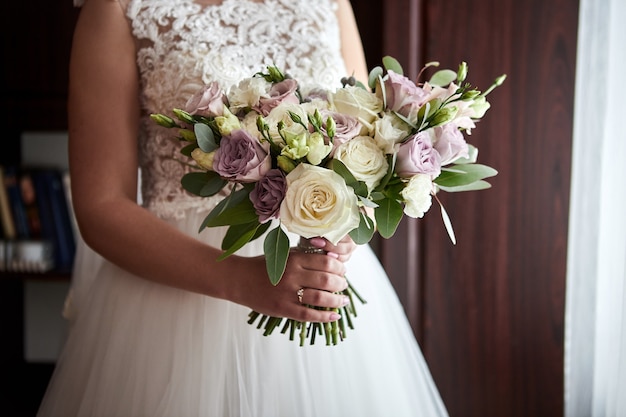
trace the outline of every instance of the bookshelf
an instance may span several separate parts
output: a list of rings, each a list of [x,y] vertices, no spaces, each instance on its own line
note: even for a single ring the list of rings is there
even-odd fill
[[[65,151],[59,137],[67,130],[66,95],[68,83],[67,74],[72,35],[79,9],[73,7],[72,0],[53,2],[46,0],[33,0],[28,2],[11,1],[4,5],[4,11],[0,16],[4,32],[0,44],[4,63],[0,80],[0,118],[3,128],[3,137],[0,143],[0,165],[22,167],[24,157],[21,140],[25,132],[43,133],[50,152]],[[61,328],[40,320],[45,316],[61,322],[62,297],[69,284],[70,275],[68,270],[53,269],[44,273],[22,272],[0,272],[0,331],[3,341],[0,348],[0,366],[3,371],[0,380],[0,399],[5,415],[34,416],[54,366],[53,355],[39,348],[56,349],[63,336]]]

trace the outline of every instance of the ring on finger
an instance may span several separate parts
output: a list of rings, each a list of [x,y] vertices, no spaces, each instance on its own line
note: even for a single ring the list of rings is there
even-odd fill
[[[301,305],[303,302],[303,297],[305,289],[303,286],[302,288],[298,289],[297,294],[298,300]]]

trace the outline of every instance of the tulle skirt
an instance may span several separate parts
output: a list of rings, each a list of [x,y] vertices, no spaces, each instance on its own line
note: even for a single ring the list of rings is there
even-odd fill
[[[322,338],[304,346],[277,331],[268,337],[247,321],[250,309],[229,302],[164,286],[136,277],[104,260],[83,244],[78,251],[68,315],[71,322],[69,335],[37,416],[169,417],[256,416],[260,417],[407,416],[446,416],[446,411],[396,295],[376,257],[368,246],[359,247],[348,264],[348,277],[368,304],[356,304],[358,316],[354,321],[355,329],[348,329],[347,338],[335,346],[326,346]],[[219,246],[223,230],[211,229],[196,233],[203,215],[191,211],[186,219],[172,223],[210,244]],[[262,239],[245,247],[240,254],[253,256],[262,252]]]

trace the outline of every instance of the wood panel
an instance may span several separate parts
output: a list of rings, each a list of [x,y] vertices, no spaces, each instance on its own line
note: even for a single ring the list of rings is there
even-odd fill
[[[453,221],[458,240],[456,247],[449,242],[436,207],[423,220],[407,222],[393,239],[381,242],[380,256],[406,309],[443,398],[452,416],[559,416],[563,414],[563,335],[566,251],[578,4],[577,0],[529,1],[498,0],[445,2],[430,0],[388,0],[384,1],[381,55],[394,55],[412,75],[425,61],[438,60],[445,67],[455,68],[462,59],[470,64],[469,81],[485,89],[498,74],[506,72],[509,80],[490,97],[493,107],[469,139],[480,148],[480,160],[500,170],[489,191],[440,196]],[[368,6],[356,6],[364,9],[383,2],[368,1]]]

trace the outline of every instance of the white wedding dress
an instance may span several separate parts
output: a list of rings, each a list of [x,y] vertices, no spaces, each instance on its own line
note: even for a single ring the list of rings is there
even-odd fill
[[[443,416],[447,413],[394,290],[370,247],[359,247],[348,264],[348,277],[368,304],[356,304],[358,315],[346,339],[335,346],[326,346],[319,337],[314,345],[302,346],[278,331],[268,337],[247,322],[249,309],[233,303],[163,286],[134,276],[99,257],[83,244],[78,252],[68,312],[70,331],[38,416],[168,417],[259,416],[268,417]],[[184,166],[176,161],[179,146],[168,137],[173,133],[149,120],[148,113],[165,113],[183,105],[202,83],[218,79],[225,88],[273,63],[306,85],[339,86],[340,77],[347,75],[339,50],[339,36],[333,0],[283,0],[225,0],[222,4],[205,6],[191,0],[130,0],[124,7],[138,45],[138,65],[142,79],[142,102],[145,111],[139,141],[142,178],[142,204],[156,215],[209,244],[220,245],[223,230],[208,229],[198,234],[199,224],[218,198],[204,199],[187,195],[179,185]],[[262,239],[245,247],[241,255],[259,255],[262,251]]]

